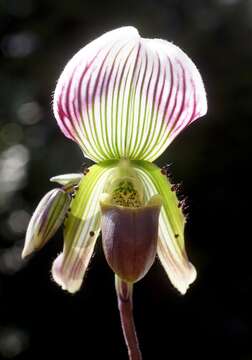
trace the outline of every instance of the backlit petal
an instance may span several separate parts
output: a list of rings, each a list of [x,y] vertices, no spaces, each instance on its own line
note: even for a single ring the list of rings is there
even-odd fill
[[[114,164],[113,162],[108,162],[91,166],[88,174],[83,177],[79,185],[79,188],[74,199],[71,204],[71,210],[65,223],[64,240],[64,247],[63,252],[56,259],[53,264],[52,273],[54,280],[64,289],[72,293],[77,291],[80,287],[86,270],[93,252],[96,241],[100,231],[100,209],[99,200],[106,181]]]
[[[55,182],[61,185],[65,186],[65,185],[69,186],[73,186],[78,184],[80,181],[83,175],[83,173],[73,173],[69,174],[64,174],[55,176],[51,178],[50,179],[51,182]]]
[[[70,60],[59,79],[55,92],[54,101],[54,114],[61,129],[65,135],[78,143],[87,157],[97,162],[108,159],[130,158],[152,161],[157,158],[183,129],[207,111],[206,95],[201,77],[194,64],[182,50],[167,41],[156,39],[152,40],[141,38],[136,29],[132,27],[125,27],[106,33],[83,48]]]
[[[159,226],[158,256],[173,285],[184,295],[189,286],[196,279],[196,271],[193,265],[188,260],[185,249],[184,240],[184,231],[185,219],[181,210],[178,206],[178,201],[175,192],[171,190],[171,185],[166,176],[162,174],[160,169],[155,165],[151,163],[142,161],[134,161],[134,165],[144,185],[147,196],[148,198],[155,194],[160,194],[162,198],[163,206],[161,210]]]

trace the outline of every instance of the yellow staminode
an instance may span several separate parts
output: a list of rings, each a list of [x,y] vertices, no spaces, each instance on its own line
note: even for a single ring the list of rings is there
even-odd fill
[[[131,207],[135,208],[141,206],[141,202],[137,191],[134,186],[133,182],[128,178],[125,178],[120,181],[118,185],[114,190],[112,194],[112,204],[127,207]]]

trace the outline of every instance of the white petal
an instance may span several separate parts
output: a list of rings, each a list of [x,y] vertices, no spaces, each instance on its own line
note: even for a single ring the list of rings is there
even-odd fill
[[[206,113],[207,109],[206,96],[201,76],[193,63],[183,51],[174,45],[166,41],[156,39],[152,40],[141,38],[136,29],[129,27],[124,27],[107,33],[89,44],[82,49],[70,60],[59,79],[55,92],[54,101],[54,113],[60,128],[66,136],[76,141],[81,147],[86,157],[98,162],[103,160],[124,158],[135,159],[140,159],[152,161],[158,157],[181,131],[196,119]]]

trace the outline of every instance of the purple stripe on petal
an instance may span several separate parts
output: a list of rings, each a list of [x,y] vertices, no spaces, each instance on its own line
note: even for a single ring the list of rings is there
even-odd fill
[[[184,52],[174,45],[166,41],[157,39],[152,40],[141,38],[135,28],[129,27],[115,30],[105,34],[79,51],[67,65],[60,78],[57,85],[54,98],[54,111],[58,124],[65,135],[74,140],[80,145],[86,156],[95,161],[125,157],[133,159],[140,159],[152,161],[160,155],[180,132],[193,121],[206,113],[207,107],[206,96],[203,83],[200,75],[194,64]]]
[[[172,95],[173,90],[175,90],[173,86],[174,81],[174,77],[173,66],[171,61],[169,57],[167,57],[168,63],[169,61],[170,75],[170,87],[169,94],[166,101],[164,113],[164,115],[163,119],[167,113],[169,104],[170,104],[170,100]]]
[[[177,122],[181,119],[181,115],[182,116],[185,109],[185,105],[186,89],[185,73],[184,68],[180,65],[183,76],[182,74],[182,82],[181,80],[182,86],[182,100],[180,106],[180,110],[179,108],[178,113],[175,118],[171,128],[169,131],[172,132],[176,127]],[[177,102],[177,98],[179,97],[176,97],[176,104]],[[178,86],[178,92],[180,86]],[[179,83],[180,85],[180,82]]]

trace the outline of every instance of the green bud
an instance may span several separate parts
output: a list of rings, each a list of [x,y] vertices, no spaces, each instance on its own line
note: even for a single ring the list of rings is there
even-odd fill
[[[26,235],[24,248],[22,254],[22,258],[43,247],[47,242],[55,233],[63,222],[71,201],[70,195],[62,189],[53,189],[44,196],[33,214],[29,223]]]

